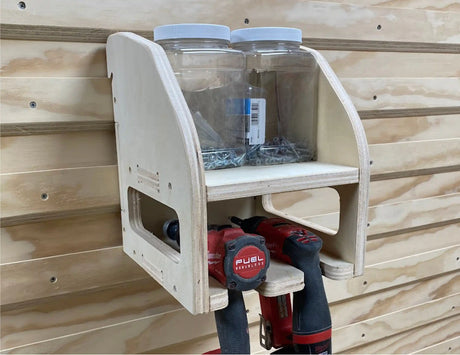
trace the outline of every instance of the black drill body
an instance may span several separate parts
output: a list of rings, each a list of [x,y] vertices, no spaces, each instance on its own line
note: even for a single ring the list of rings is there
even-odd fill
[[[318,354],[331,354],[331,320],[329,308],[324,288],[320,266],[319,252],[322,246],[322,241],[318,236],[301,227],[292,224],[283,219],[277,218],[254,217],[244,220],[232,217],[231,221],[237,224],[246,232],[262,235],[266,240],[266,244],[272,257],[288,263],[300,270],[304,273],[305,286],[303,290],[294,293],[293,302],[293,318],[292,325],[294,349],[297,353]]]

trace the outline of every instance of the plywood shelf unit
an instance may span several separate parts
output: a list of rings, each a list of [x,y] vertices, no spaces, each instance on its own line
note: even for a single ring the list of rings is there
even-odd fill
[[[369,156],[366,138],[358,114],[340,83],[324,58],[316,51],[306,48],[316,60],[319,68],[318,105],[317,161],[273,166],[245,167],[212,171],[204,171],[199,142],[191,114],[165,53],[161,47],[146,39],[132,33],[117,33],[109,37],[107,44],[107,65],[112,84],[117,145],[124,251],[141,266],[191,313],[198,314],[224,308],[228,303],[226,290],[214,280],[209,278],[207,270],[207,223],[224,223],[231,214],[244,218],[254,215],[281,216],[306,226],[318,233],[324,241],[321,259],[324,276],[334,279],[345,279],[362,274],[366,233],[369,177]],[[272,203],[272,194],[331,186],[340,195],[340,219],[338,231],[334,236],[330,230],[275,209]],[[269,297],[296,291],[304,288],[302,272],[292,267],[272,260],[266,281],[257,291]],[[162,239],[160,225],[172,210],[180,221],[181,246],[179,252]],[[147,198],[159,204],[151,213],[142,204]]]

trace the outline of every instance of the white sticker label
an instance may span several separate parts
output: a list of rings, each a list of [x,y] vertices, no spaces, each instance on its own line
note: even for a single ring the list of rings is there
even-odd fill
[[[245,102],[249,102],[249,106],[246,110],[249,116],[249,128],[247,133],[247,137],[249,141],[249,145],[253,145],[262,144],[265,142],[265,126],[266,116],[265,112],[266,108],[266,100],[262,98],[258,98],[254,99],[250,99]]]

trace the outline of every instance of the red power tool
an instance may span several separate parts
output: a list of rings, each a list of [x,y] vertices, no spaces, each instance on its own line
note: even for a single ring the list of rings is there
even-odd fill
[[[253,289],[260,285],[265,280],[269,262],[269,252],[265,245],[265,240],[262,236],[245,233],[241,228],[233,228],[229,225],[219,226],[212,225],[208,227],[208,266],[209,274],[215,278],[222,284],[228,288],[229,304],[226,308],[215,312],[215,316],[221,353],[226,354],[241,354],[250,353],[248,324],[242,291]],[[175,241],[180,245],[179,224],[178,220],[166,221],[163,227],[164,234]]]
[[[304,272],[305,286],[303,290],[294,293],[292,315],[290,313],[290,301],[289,294],[278,297],[271,298],[260,296],[261,306],[264,325],[270,324],[265,328],[265,345],[278,347],[293,344],[296,353],[319,354],[331,354],[331,318],[323,283],[319,260],[319,252],[322,246],[322,240],[311,232],[301,227],[290,223],[280,218],[269,218],[257,216],[244,220],[234,217],[230,218],[232,222],[242,227],[245,232],[258,234],[266,238],[266,245],[272,257],[290,264]],[[289,318],[292,317],[292,341],[289,335]]]

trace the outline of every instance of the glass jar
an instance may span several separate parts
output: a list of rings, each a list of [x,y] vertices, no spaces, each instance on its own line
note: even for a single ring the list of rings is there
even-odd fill
[[[231,34],[231,43],[233,48],[243,51],[246,56],[246,66],[248,73],[248,87],[247,94],[251,104],[249,109],[250,119],[247,128],[247,154],[246,158],[249,165],[264,165],[301,162],[314,160],[316,155],[317,113],[317,92],[319,68],[313,56],[306,51],[301,49],[302,34],[301,29],[273,27],[261,27],[235,30]]]
[[[244,84],[246,71],[244,55],[240,50],[229,49],[230,35],[230,29],[226,26],[206,24],[177,24],[160,26],[154,28],[154,40],[164,48],[191,112],[199,138],[205,170],[209,170],[241,166],[245,159],[245,90]]]

